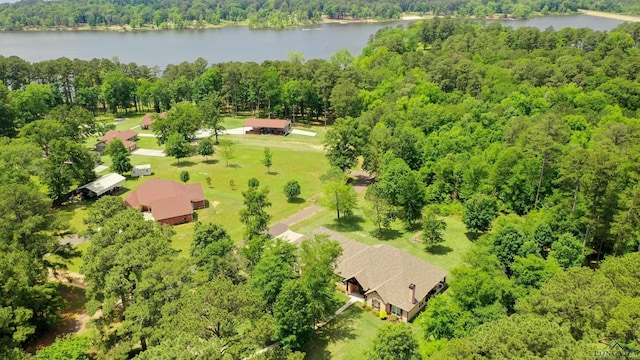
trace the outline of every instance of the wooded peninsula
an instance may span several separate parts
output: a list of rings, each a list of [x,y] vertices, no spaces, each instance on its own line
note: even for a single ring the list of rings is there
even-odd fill
[[[169,66],[161,72],[134,63],[126,64],[104,59],[83,60],[57,59],[32,64],[16,57],[0,57],[0,356],[6,359],[24,359],[26,345],[59,324],[60,285],[47,278],[48,270],[68,267],[81,256],[80,270],[86,283],[87,310],[94,318],[90,337],[69,336],[32,355],[36,359],[165,359],[291,359],[316,358],[342,334],[361,358],[384,359],[467,359],[492,358],[591,359],[601,350],[640,350],[640,24],[624,24],[609,32],[566,28],[561,30],[505,27],[496,22],[484,27],[465,19],[438,18],[399,28],[381,29],[357,57],[342,50],[330,59],[208,64],[204,59]],[[269,236],[270,210],[284,214],[317,195],[326,212],[294,229],[301,232],[320,224],[373,245],[390,244],[450,269],[449,289],[433,298],[410,325],[380,310],[373,319],[367,306],[350,310],[332,329],[320,334],[313,331],[345,301],[336,291],[335,265],[343,250],[328,236],[314,236],[297,245]],[[69,203],[74,189],[96,178],[95,136],[114,128],[111,119],[158,112],[147,136],[149,146],[161,146],[178,164],[160,157],[152,164],[189,182],[188,169],[211,169],[214,187],[206,192],[238,207],[199,213],[200,219],[194,226],[171,227],[143,219],[141,211],[124,207],[122,197],[109,196],[87,203]],[[190,147],[198,129],[210,129],[217,137],[225,119],[251,117],[287,119],[320,133],[322,149],[301,146],[302,138],[244,135],[238,162],[251,165],[233,166],[232,135],[224,135],[214,152],[227,162],[211,161],[213,141],[197,148],[201,164],[180,159],[196,156]],[[82,250],[58,240],[75,232],[64,213],[84,214],[84,234],[92,240]],[[358,321],[388,321],[375,334],[338,327],[356,314]],[[129,155],[111,146],[102,157],[118,172],[127,173]],[[314,190],[299,201],[300,185],[281,178],[293,163],[306,171],[295,174]],[[257,168],[261,178],[241,182],[225,176]],[[367,173],[370,181],[355,192],[351,170]],[[287,197],[274,198],[264,183],[285,184]],[[281,345],[276,350],[255,353],[275,340]],[[455,240],[447,228],[454,223],[462,229]],[[45,8],[72,3],[62,1],[36,3]],[[230,217],[239,218],[235,227],[217,224]],[[262,149],[265,140],[275,147]]]

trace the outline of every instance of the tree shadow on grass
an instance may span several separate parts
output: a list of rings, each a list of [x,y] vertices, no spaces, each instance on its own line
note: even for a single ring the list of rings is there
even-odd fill
[[[182,168],[185,167],[190,167],[195,165],[195,163],[191,161],[180,160],[182,161],[177,161],[171,164],[171,166]]]
[[[280,173],[276,171],[270,171],[266,173],[268,174],[266,175],[273,175],[271,176],[275,175],[277,175]]]
[[[403,233],[401,231],[394,229],[382,229],[381,233],[378,232],[378,228],[374,230],[370,231],[370,235],[375,238],[382,241],[387,241],[396,239],[401,237]]]
[[[362,310],[357,308],[358,304],[354,304],[343,313],[321,328],[316,331],[314,336],[306,342],[304,349],[310,357],[306,358],[313,359],[331,359],[332,355],[327,349],[330,344],[337,341],[353,340],[356,336],[354,332],[354,323],[358,320],[359,314]]]
[[[482,233],[470,231],[466,232],[465,233],[465,237],[466,235],[467,239],[473,242],[475,242],[482,234]]]
[[[302,198],[298,197],[296,197],[288,201],[289,203],[296,204],[302,204],[306,202],[306,200]]]
[[[238,164],[232,163],[234,164],[230,164],[226,167],[233,168],[240,168],[241,166],[242,165]]]
[[[360,231],[363,229],[361,224],[366,221],[361,217],[356,215],[352,215],[347,217],[342,217],[338,223],[337,218],[333,224],[328,225],[327,227],[332,230],[340,232],[341,231],[351,232],[356,231]]]
[[[436,255],[445,255],[453,251],[453,249],[447,246],[442,245],[438,244],[430,247],[426,250],[431,254]]]
[[[220,162],[218,161],[220,160],[212,159],[208,159],[201,162],[208,165],[214,165]]]

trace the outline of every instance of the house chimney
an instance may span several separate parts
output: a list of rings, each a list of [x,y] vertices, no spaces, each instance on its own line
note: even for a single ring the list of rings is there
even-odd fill
[[[415,283],[414,285],[413,283],[409,285],[409,293],[410,301],[412,304],[416,303],[415,292]]]

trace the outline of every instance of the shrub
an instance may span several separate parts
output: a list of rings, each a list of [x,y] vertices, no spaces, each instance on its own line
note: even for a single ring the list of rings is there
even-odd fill
[[[399,319],[397,315],[393,314],[389,316],[389,321],[393,322],[394,323],[398,321]]]
[[[381,310],[379,313],[379,318],[382,320],[386,320],[387,318],[387,312],[385,310]]]
[[[190,179],[190,175],[188,171],[185,170],[180,173],[180,180],[185,183],[189,181]]]
[[[248,186],[251,188],[255,188],[259,187],[260,184],[258,179],[256,178],[250,178],[248,181]]]
[[[301,194],[301,189],[299,183],[295,180],[291,180],[285,185],[284,192],[289,202]]]

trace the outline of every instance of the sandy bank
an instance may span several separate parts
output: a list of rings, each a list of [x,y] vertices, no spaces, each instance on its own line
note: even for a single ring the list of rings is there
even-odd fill
[[[586,15],[600,17],[624,21],[633,22],[640,22],[640,17],[620,14],[595,11],[580,9],[579,8],[579,12]]]

